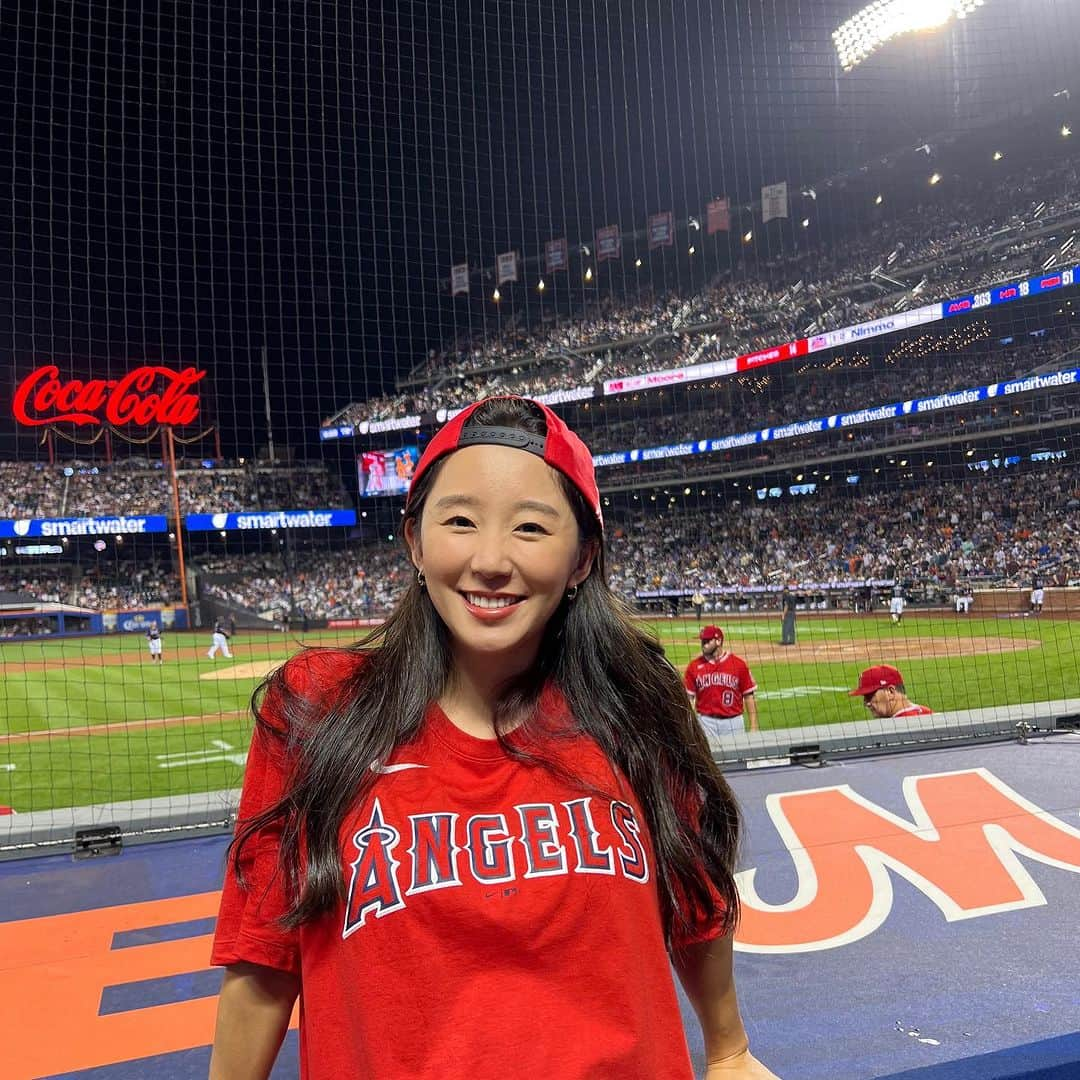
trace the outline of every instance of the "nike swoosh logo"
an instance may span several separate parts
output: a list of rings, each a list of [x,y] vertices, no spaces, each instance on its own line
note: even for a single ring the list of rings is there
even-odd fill
[[[427,768],[428,766],[416,763],[399,763],[388,765],[382,765],[374,762],[371,767],[372,771],[382,774],[394,773],[410,769]]]

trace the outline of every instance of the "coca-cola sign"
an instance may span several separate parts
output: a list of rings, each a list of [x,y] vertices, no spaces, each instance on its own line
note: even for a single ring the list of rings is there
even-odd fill
[[[13,414],[19,423],[29,426],[39,426],[65,422],[80,425],[166,425],[178,427],[192,423],[199,415],[199,396],[190,390],[207,374],[190,366],[178,371],[162,366],[142,366],[117,379],[61,380],[59,369],[53,365],[44,365],[31,372],[17,387],[13,399]]]

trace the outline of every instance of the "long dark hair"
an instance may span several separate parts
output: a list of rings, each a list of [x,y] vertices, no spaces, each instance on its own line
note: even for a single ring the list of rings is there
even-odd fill
[[[739,901],[733,877],[740,821],[734,796],[712,758],[681,681],[658,641],[638,628],[628,608],[607,586],[602,530],[582,495],[566,477],[558,475],[577,522],[581,544],[595,544],[594,566],[573,601],[565,600],[548,622],[534,667],[508,685],[495,711],[495,730],[506,753],[563,772],[558,766],[505,740],[507,730],[534,717],[542,689],[550,683],[563,694],[579,731],[592,738],[625,777],[642,808],[652,837],[664,931],[669,936],[694,920],[688,911],[712,920],[717,914],[710,882],[723,900],[725,929],[734,928]],[[428,706],[442,694],[452,673],[449,635],[425,590],[413,581],[387,620],[349,650],[360,655],[330,704],[319,707],[289,685],[284,667],[272,674],[255,694],[255,714],[261,730],[279,745],[290,765],[283,797],[257,815],[240,822],[230,852],[241,884],[240,850],[262,827],[280,826],[280,862],[291,906],[280,921],[293,928],[332,910],[345,897],[338,839],[345,816],[372,788],[378,778],[372,767],[419,734]],[[519,428],[544,436],[545,419],[537,406],[520,398],[489,399],[469,419],[468,424]],[[421,478],[405,512],[417,528],[439,468],[438,462]]]

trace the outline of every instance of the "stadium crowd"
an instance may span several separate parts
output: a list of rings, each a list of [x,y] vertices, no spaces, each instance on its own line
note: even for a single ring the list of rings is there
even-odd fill
[[[1024,174],[937,205],[923,205],[876,228],[830,238],[833,243],[738,270],[691,296],[664,295],[598,300],[594,311],[557,326],[515,327],[498,335],[468,340],[429,357],[400,393],[353,403],[335,418],[339,423],[382,419],[466,402],[493,392],[514,392],[534,395],[661,367],[684,366],[745,352],[876,317],[904,306],[913,307],[1035,272],[1048,240],[1043,234],[1053,221],[1075,216],[1080,196],[1080,171],[1072,161],[1053,168]]]
[[[50,465],[33,462],[0,462],[0,518],[52,518],[146,514],[169,515],[172,511],[172,490],[161,461],[132,458],[106,464],[78,461]],[[344,508],[351,504],[338,478],[321,466],[268,467],[224,461],[211,469],[200,467],[178,468],[178,485],[182,514],[266,509]]]
[[[857,494],[853,492],[759,501],[751,491],[745,500],[715,508],[643,510],[619,525],[612,539],[611,586],[625,596],[656,589],[687,590],[860,579],[895,579],[950,591],[957,583],[1027,586],[1036,575],[1058,585],[1080,578],[1080,481],[1074,469],[973,477],[958,483]]]
[[[412,568],[401,549],[395,545],[367,545],[360,547],[322,552],[300,556],[291,574],[287,573],[281,559],[262,556],[253,568],[250,556],[238,555],[215,559],[210,572],[203,568],[200,587],[206,595],[260,614],[272,621],[280,620],[284,615],[322,619],[365,618],[383,614],[390,609],[404,586],[412,577]]]
[[[1075,468],[1047,468],[973,475],[962,480],[866,491],[840,486],[789,499],[758,499],[752,490],[712,507],[698,499],[680,506],[661,497],[637,496],[641,508],[608,510],[611,587],[631,602],[640,591],[715,589],[856,579],[896,578],[945,593],[961,581],[968,585],[1025,586],[1037,575],[1049,584],[1080,583],[1080,477]],[[196,564],[202,594],[277,623],[288,613],[295,619],[360,619],[384,615],[413,576],[409,561],[398,544],[382,543],[295,554],[288,570],[280,555],[257,553],[220,555]],[[149,563],[130,570],[0,570],[0,589],[92,609],[153,607],[176,601],[176,576],[163,564]]]
[[[38,570],[26,568],[0,568],[0,593],[13,593],[42,602],[63,604],[95,611],[155,608],[179,602],[179,586],[174,573],[163,563],[152,561],[128,567],[120,565],[106,569],[95,567],[81,568],[76,565]]]
[[[836,360],[811,362],[782,371],[772,367],[730,378],[685,387],[688,404],[643,418],[638,407],[615,399],[590,408],[576,427],[596,453],[717,436],[823,416],[1006,380],[1065,357],[1063,361],[1075,366],[1076,358],[1068,360],[1066,355],[1077,343],[1067,335],[1052,341],[1039,340],[1014,348],[970,348],[959,353],[930,344],[923,355],[915,359],[886,358],[883,365],[872,365],[867,357],[856,355]]]
[[[946,591],[957,584],[1024,586],[1036,575],[1055,585],[1080,581],[1080,480],[1075,469],[1042,469],[1019,473],[976,474],[962,481],[868,492],[838,488],[787,500],[757,499],[753,491],[714,508],[701,503],[681,508],[641,496],[643,509],[632,513],[609,511],[611,587],[632,602],[637,592],[659,589],[687,590],[894,577]],[[279,556],[225,555],[199,567],[204,594],[277,621],[287,611],[313,619],[369,618],[387,612],[413,575],[405,552],[397,544],[375,544],[297,556],[290,573]]]

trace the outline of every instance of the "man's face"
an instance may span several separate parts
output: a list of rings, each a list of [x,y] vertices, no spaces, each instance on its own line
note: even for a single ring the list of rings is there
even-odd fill
[[[877,718],[889,718],[897,711],[898,705],[897,693],[895,687],[883,687],[865,697],[865,705]]]
[[[717,637],[702,642],[702,651],[704,656],[710,658],[718,653],[720,646],[720,641]]]

